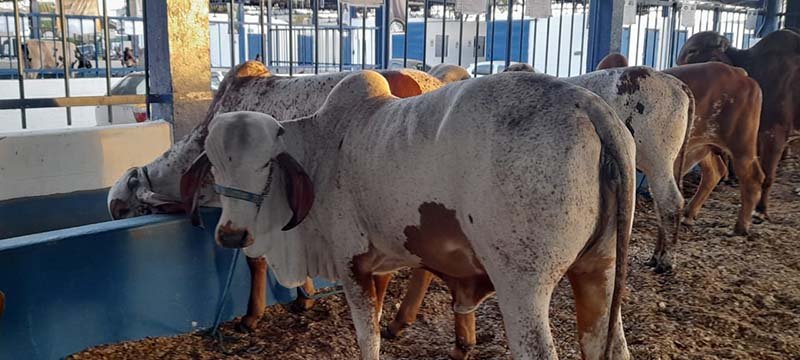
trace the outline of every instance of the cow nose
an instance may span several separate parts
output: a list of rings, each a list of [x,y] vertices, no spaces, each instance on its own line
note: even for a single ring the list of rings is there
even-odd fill
[[[217,232],[217,240],[220,245],[227,248],[242,248],[250,246],[255,241],[247,229],[236,229],[228,225],[224,225],[219,228]]]
[[[112,199],[109,206],[111,215],[113,220],[123,219],[129,217],[131,212],[129,207],[122,200]]]

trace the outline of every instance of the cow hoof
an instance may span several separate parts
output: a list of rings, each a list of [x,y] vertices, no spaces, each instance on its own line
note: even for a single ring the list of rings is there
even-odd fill
[[[255,331],[257,327],[258,323],[260,319],[254,317],[246,316],[241,319],[237,327],[240,332],[247,333]]]
[[[463,349],[458,346],[456,346],[450,351],[449,355],[450,359],[457,360],[467,360],[470,358],[470,354],[472,347],[469,347],[465,349]]]
[[[385,328],[381,330],[381,334],[382,338],[389,340],[395,339],[403,335],[403,331],[409,326],[406,324],[397,324],[396,322],[392,322]]]
[[[654,255],[651,258],[644,263],[644,265],[650,267],[654,267],[656,266],[658,262]]]
[[[314,300],[298,296],[298,298],[290,304],[288,310],[293,313],[296,314],[304,313],[312,308],[314,304]]]
[[[755,224],[761,224],[767,221],[771,221],[769,217],[766,213],[756,211],[756,212],[753,213],[752,218],[752,222]]]
[[[746,236],[750,235],[748,229],[742,226],[737,225],[732,232],[725,234],[729,237]]]
[[[696,220],[693,218],[686,216],[682,218],[681,223],[686,226],[690,227],[695,225]]]
[[[655,266],[654,272],[658,274],[668,274],[672,272],[673,268],[671,264],[667,263],[660,263]]]

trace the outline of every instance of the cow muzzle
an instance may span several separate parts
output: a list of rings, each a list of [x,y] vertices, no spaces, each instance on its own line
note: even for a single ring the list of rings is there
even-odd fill
[[[124,219],[130,217],[131,213],[131,210],[124,201],[117,199],[112,199],[109,205],[109,209],[111,214],[112,219],[115,220]]]
[[[253,244],[254,240],[250,232],[246,229],[241,229],[235,228],[229,220],[227,223],[218,227],[216,234],[216,239],[219,245],[226,248],[244,248]]]

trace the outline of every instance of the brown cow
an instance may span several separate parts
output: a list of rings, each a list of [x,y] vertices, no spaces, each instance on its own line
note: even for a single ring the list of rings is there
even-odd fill
[[[626,67],[629,65],[625,56],[618,53],[611,53],[603,58],[597,66],[597,70],[608,69],[613,68]]]
[[[750,76],[760,85],[763,92],[763,104],[760,115],[760,124],[758,138],[758,148],[762,167],[767,174],[762,186],[761,197],[756,209],[759,216],[768,219],[768,194],[775,177],[777,166],[790,137],[800,128],[800,83],[800,34],[789,30],[781,30],[769,34],[750,49],[742,50],[731,47],[728,39],[716,32],[701,32],[694,35],[686,42],[677,59],[678,64],[696,63],[710,61],[718,61],[744,68]]]
[[[744,235],[748,233],[751,222],[751,216],[760,193],[764,175],[757,161],[757,149],[758,115],[761,110],[761,91],[757,83],[748,77],[744,70],[716,62],[688,65],[668,69],[663,72],[674,76],[686,83],[695,95],[696,116],[693,129],[686,150],[686,160],[683,169],[690,169],[698,163],[702,169],[701,182],[695,195],[685,209],[684,224],[689,225],[693,224],[703,204],[717,184],[727,173],[727,167],[723,157],[730,156],[736,173],[741,173],[740,179],[741,205],[734,231],[735,235]],[[618,54],[611,54],[609,62],[604,58],[601,64],[609,64],[620,63],[619,58],[626,62],[623,56]],[[659,240],[656,250],[664,249],[664,244]]]

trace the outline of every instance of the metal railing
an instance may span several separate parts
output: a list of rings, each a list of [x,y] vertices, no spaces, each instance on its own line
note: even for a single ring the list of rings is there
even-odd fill
[[[449,63],[471,68],[475,76],[500,72],[513,62],[531,63],[537,70],[559,76],[572,76],[585,72],[589,0],[556,0],[552,2],[553,17],[545,19],[533,19],[525,15],[526,0],[513,0],[510,12],[508,2],[491,1],[485,13],[478,15],[467,15],[456,12],[454,2],[437,0],[411,1],[403,3],[404,12],[400,14],[387,14],[388,0],[380,8],[359,8],[343,5],[331,6],[312,0],[309,6],[300,6],[297,1],[282,2],[272,6],[264,1],[242,3],[238,0],[211,1],[211,49],[212,67],[229,67],[246,60],[260,59],[277,73],[312,73],[370,68],[391,68],[408,67],[424,69],[439,63]],[[387,26],[387,15],[395,21]]]
[[[51,108],[66,108],[66,126],[73,126],[72,107],[91,106],[106,106],[109,124],[113,121],[112,105],[129,104],[147,104],[149,91],[139,94],[112,95],[111,77],[144,70],[147,83],[147,67],[144,63],[145,50],[143,33],[136,29],[146,29],[144,18],[109,16],[107,0],[103,0],[101,6],[102,16],[67,15],[63,3],[58,0],[55,13],[21,12],[20,5],[28,5],[14,0],[12,13],[0,13],[0,19],[5,20],[4,35],[0,37],[0,78],[16,79],[18,83],[18,97],[10,99],[0,99],[0,110],[20,110],[20,129],[29,129],[28,111],[32,109]],[[105,77],[105,95],[72,96],[73,77]],[[139,60],[136,67],[113,67],[111,50],[114,46],[122,47],[126,41],[122,38],[129,38],[135,55]],[[63,79],[63,96],[43,97],[35,91],[34,83],[43,80],[32,80],[37,77]],[[116,33],[118,28],[131,29],[130,33],[117,34],[117,41],[111,40],[112,24]]]
[[[694,11],[693,20],[687,19],[690,23],[686,27],[682,22],[682,18],[687,11],[678,5],[659,6],[647,5],[638,7],[635,24],[623,28],[621,53],[627,57],[630,65],[644,65],[662,69],[674,66],[679,52],[688,38],[698,32],[707,31],[716,31],[729,39],[732,46],[740,48],[747,48],[755,44],[755,26],[751,29],[746,26],[749,16],[759,16],[751,9],[700,3]]]

